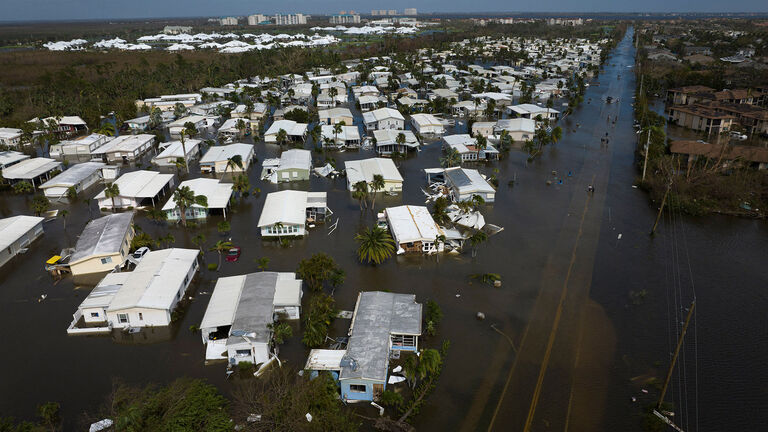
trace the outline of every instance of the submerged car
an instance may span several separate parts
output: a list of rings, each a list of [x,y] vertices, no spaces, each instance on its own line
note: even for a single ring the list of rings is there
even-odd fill
[[[226,257],[226,261],[229,262],[236,262],[240,259],[241,251],[240,247],[231,247],[227,253]]]

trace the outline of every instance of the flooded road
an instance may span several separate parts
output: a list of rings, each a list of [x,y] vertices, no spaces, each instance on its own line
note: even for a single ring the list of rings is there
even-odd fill
[[[269,270],[294,272],[299,260],[321,251],[331,254],[347,273],[345,284],[334,293],[339,309],[351,310],[359,290],[385,290],[416,294],[418,301],[435,300],[446,314],[437,335],[422,342],[431,347],[448,338],[452,343],[439,383],[414,423],[418,430],[574,430],[639,430],[641,406],[647,404],[634,377],[649,374],[664,375],[676,337],[677,317],[696,292],[697,301],[696,326],[689,331],[682,363],[686,374],[676,375],[667,400],[676,400],[678,419],[688,420],[687,430],[709,431],[755,429],[768,421],[768,413],[761,409],[768,395],[766,324],[768,273],[768,228],[765,222],[717,217],[691,219],[667,214],[655,239],[647,236],[655,215],[644,193],[633,188],[635,135],[632,126],[633,54],[630,31],[586,94],[583,106],[560,122],[565,136],[529,165],[524,154],[513,151],[508,159],[478,169],[489,175],[497,168],[500,181],[495,203],[483,209],[487,221],[506,228],[480,247],[476,256],[398,257],[377,267],[358,264],[353,236],[362,227],[374,224],[373,212],[360,212],[344,181],[314,177],[308,182],[277,186],[259,181],[260,163],[250,170],[250,180],[262,193],[245,199],[231,210],[232,234],[222,235],[215,230],[219,215],[191,230],[158,224],[138,215],[135,222],[154,237],[171,233],[177,247],[195,247],[190,240],[199,232],[206,233],[208,246],[229,237],[244,249],[239,263],[225,263],[220,273],[202,270],[193,282],[192,299],[182,320],[170,328],[117,337],[67,337],[66,328],[89,288],[77,288],[69,278],[55,284],[43,269],[44,260],[74,242],[88,220],[100,214],[94,203],[56,204],[69,210],[65,228],[61,219],[45,223],[45,234],[27,252],[0,270],[0,328],[7,329],[0,366],[0,414],[32,419],[37,403],[60,401],[69,431],[75,428],[81,412],[97,410],[117,378],[133,383],[167,382],[181,376],[204,377],[227,393],[231,387],[221,365],[203,366],[204,349],[199,336],[188,329],[200,322],[217,277],[257,271],[256,258],[270,257]],[[328,203],[340,225],[331,235],[322,224],[286,249],[261,240],[256,225],[267,192],[287,188],[328,192]],[[405,182],[403,196],[377,198],[375,207],[423,203],[424,168],[439,166],[440,146],[434,141],[400,164]],[[28,196],[0,195],[0,215],[29,214]],[[295,366],[303,365],[307,351],[296,335],[281,350],[281,358]],[[469,274],[496,272],[504,279],[500,289],[471,280]],[[258,161],[279,154],[277,146],[256,144]],[[329,154],[338,161],[371,157],[372,151]],[[350,321],[336,320],[333,331],[344,334]],[[643,300],[633,305],[629,293],[646,290]],[[547,186],[555,170],[565,183]],[[619,103],[607,105],[601,100],[609,94]],[[593,196],[585,192],[588,183],[596,186]],[[215,262],[217,256],[209,251],[205,262]],[[474,318],[478,310],[486,314],[484,322]],[[607,130],[610,145],[599,145]],[[452,133],[466,131],[463,121]],[[605,120],[618,115],[615,126]],[[315,153],[316,166],[324,156]]]

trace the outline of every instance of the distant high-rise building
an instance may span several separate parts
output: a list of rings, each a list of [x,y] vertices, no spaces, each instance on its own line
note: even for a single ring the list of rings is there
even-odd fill
[[[343,10],[342,13],[331,16],[329,22],[332,24],[357,24],[361,22],[361,18],[360,15],[354,14],[345,14]]]
[[[417,14],[417,8],[405,8],[404,11],[404,15],[409,16],[416,16]]]
[[[285,14],[287,15],[279,14],[274,15],[274,25],[296,25],[307,24],[307,20],[308,16],[303,14]]]
[[[237,26],[238,24],[238,18],[234,17],[226,17],[220,19],[220,24],[224,26]]]
[[[383,16],[387,15],[387,11],[385,10],[378,10],[378,14],[379,16]]]
[[[387,15],[393,16],[397,15],[397,11],[395,10],[388,10],[387,13]]]
[[[262,14],[253,14],[255,15],[250,15],[247,20],[248,24],[249,25],[253,26],[254,25],[258,25],[267,22],[269,22],[269,17],[266,16]]]

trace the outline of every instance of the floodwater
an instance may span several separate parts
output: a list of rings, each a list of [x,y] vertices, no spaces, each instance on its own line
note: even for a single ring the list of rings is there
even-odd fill
[[[228,393],[223,365],[204,366],[202,340],[188,328],[200,322],[217,277],[257,271],[254,258],[270,257],[270,270],[294,271],[299,260],[321,251],[332,255],[346,272],[346,283],[334,293],[339,309],[351,310],[360,290],[385,290],[416,294],[418,301],[436,300],[445,314],[437,337],[423,339],[424,345],[437,347],[444,338],[452,342],[439,383],[414,423],[418,430],[602,430],[639,430],[642,407],[653,402],[642,377],[663,377],[687,306],[696,294],[697,311],[680,360],[682,374],[675,374],[666,399],[676,403],[676,419],[687,430],[709,431],[757,429],[768,421],[768,412],[762,409],[768,392],[766,328],[768,228],[765,222],[712,216],[692,219],[676,215],[665,215],[655,238],[647,236],[656,214],[644,193],[631,187],[636,174],[633,164],[635,136],[632,126],[633,54],[630,30],[586,95],[583,107],[561,122],[565,137],[528,165],[523,154],[513,151],[508,158],[479,169],[500,179],[496,202],[483,210],[487,221],[506,228],[480,247],[476,256],[396,257],[377,267],[358,264],[353,234],[376,220],[374,212],[361,212],[341,179],[312,178],[309,182],[277,186],[259,181],[260,165],[250,169],[251,183],[262,191],[234,206],[229,217],[233,231],[224,237],[215,230],[219,215],[191,230],[162,226],[138,215],[137,224],[155,237],[172,232],[177,247],[194,247],[190,238],[204,231],[209,245],[228,236],[244,249],[239,263],[224,263],[221,273],[201,269],[190,292],[193,297],[181,321],[171,328],[113,337],[68,337],[65,330],[88,288],[77,288],[68,277],[56,284],[43,270],[43,261],[73,243],[87,221],[99,213],[94,202],[56,205],[69,210],[65,228],[61,219],[45,223],[46,233],[28,252],[0,270],[0,327],[6,330],[0,364],[0,414],[32,419],[37,403],[60,401],[68,430],[75,428],[81,413],[98,409],[116,377],[131,383],[167,382],[181,376],[204,377]],[[330,235],[322,224],[286,249],[260,239],[256,225],[267,192],[286,188],[325,191],[339,227]],[[390,205],[423,204],[424,168],[439,166],[440,148],[435,141],[400,164],[405,181],[403,196],[381,196],[375,201],[377,210]],[[302,366],[307,352],[296,335],[281,351],[281,358],[294,366]],[[0,215],[28,213],[28,197],[0,196]],[[470,273],[498,272],[504,281],[500,289],[470,280]],[[373,156],[369,150],[330,154],[339,161]],[[279,154],[277,145],[256,145],[258,160]],[[336,320],[333,331],[342,335],[349,321]],[[610,95],[619,102],[607,106],[602,99]],[[634,304],[629,293],[645,291]],[[593,196],[585,192],[588,183],[596,187]],[[474,317],[479,310],[487,316],[482,322]],[[609,145],[599,144],[608,131]],[[206,262],[218,259],[209,251]],[[554,181],[553,170],[565,182]],[[619,116],[615,125],[605,120]]]

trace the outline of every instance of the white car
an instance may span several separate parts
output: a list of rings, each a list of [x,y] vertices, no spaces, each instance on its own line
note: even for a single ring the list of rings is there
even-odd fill
[[[136,252],[135,250],[131,256],[134,263],[137,264],[141,261],[144,255],[150,251],[151,250],[147,247],[141,247],[136,250]]]

